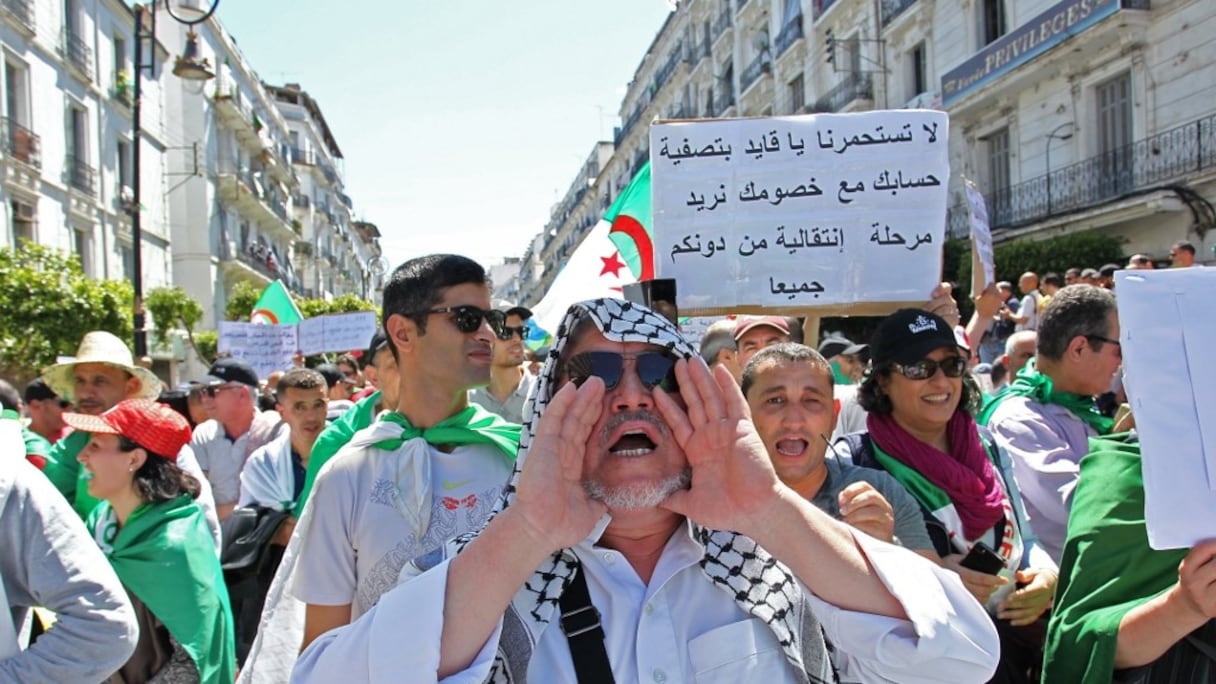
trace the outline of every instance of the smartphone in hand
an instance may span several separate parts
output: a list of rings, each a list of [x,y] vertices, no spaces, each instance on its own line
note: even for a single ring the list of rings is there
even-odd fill
[[[960,566],[987,574],[996,575],[1005,568],[1004,560],[990,547],[983,542],[976,542],[967,554],[960,562]]]

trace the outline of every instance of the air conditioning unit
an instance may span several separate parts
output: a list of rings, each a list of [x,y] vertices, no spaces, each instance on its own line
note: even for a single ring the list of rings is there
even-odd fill
[[[33,205],[17,201],[12,202],[14,209],[14,214],[13,219],[18,222],[31,223],[36,221],[36,211]]]

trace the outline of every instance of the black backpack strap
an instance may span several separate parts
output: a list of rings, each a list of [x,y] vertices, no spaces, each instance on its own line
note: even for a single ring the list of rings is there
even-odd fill
[[[560,616],[560,628],[567,637],[578,684],[613,684],[614,680],[604,642],[605,634],[601,624],[600,614],[592,603],[583,570],[580,565],[559,599]]]

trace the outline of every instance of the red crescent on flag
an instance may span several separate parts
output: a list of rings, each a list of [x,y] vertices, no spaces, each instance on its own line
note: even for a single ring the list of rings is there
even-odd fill
[[[637,247],[639,259],[641,263],[642,272],[639,277],[639,281],[654,280],[654,255],[653,244],[650,236],[642,225],[635,218],[625,215],[619,215],[613,222],[609,233],[617,232],[623,233],[634,241]]]
[[[259,316],[266,318],[270,324],[275,325],[279,323],[277,316],[272,312],[266,309],[256,309],[251,314],[251,321],[255,318]]]

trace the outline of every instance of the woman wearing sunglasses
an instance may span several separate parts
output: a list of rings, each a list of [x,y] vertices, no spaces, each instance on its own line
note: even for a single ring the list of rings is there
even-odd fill
[[[188,684],[229,684],[236,678],[233,621],[221,568],[202,509],[194,502],[200,491],[200,482],[177,466],[177,455],[190,440],[191,430],[185,418],[167,406],[146,399],[129,399],[100,415],[64,414],[65,423],[92,437],[78,458],[86,473],[89,494],[102,500],[86,523],[130,597],[141,630],[134,654],[105,684]]]
[[[933,543],[945,566],[958,573],[967,589],[987,608],[1002,636],[1002,661],[993,682],[1037,682],[1046,619],[1040,619],[1050,606],[1059,570],[1039,544],[1026,520],[1009,458],[971,416],[981,396],[976,383],[966,374],[970,351],[960,345],[949,323],[934,314],[915,309],[902,309],[883,320],[871,340],[872,365],[859,388],[858,401],[868,411],[867,432],[844,436],[836,445],[837,457],[889,472],[920,502]]]

